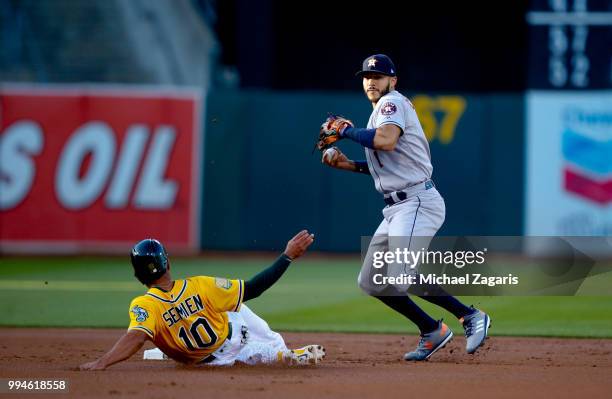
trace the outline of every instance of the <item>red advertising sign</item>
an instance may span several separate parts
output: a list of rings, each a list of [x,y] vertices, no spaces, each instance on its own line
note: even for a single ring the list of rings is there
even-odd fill
[[[199,124],[200,97],[196,91],[92,87],[32,87],[0,86],[0,245],[4,251],[34,252],[127,251],[135,242],[148,237],[157,238],[174,251],[197,249],[199,217]]]

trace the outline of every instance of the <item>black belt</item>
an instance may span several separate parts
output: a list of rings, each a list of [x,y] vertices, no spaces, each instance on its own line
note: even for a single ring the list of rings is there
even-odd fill
[[[396,191],[395,193],[398,199],[397,201],[390,195],[383,199],[385,203],[390,206],[405,200],[408,198],[408,194],[404,191]],[[419,185],[424,184],[425,191],[435,187],[435,186],[432,180],[428,179],[428,180],[415,184],[406,188],[405,190],[411,189]]]
[[[209,363],[217,359],[216,358],[213,354],[210,354],[198,363],[203,364]],[[226,340],[230,340],[232,336],[232,324],[230,323],[228,323],[228,333],[226,339]]]
[[[405,192],[401,191],[397,192],[396,192],[398,200],[399,201],[396,201],[390,196],[386,198],[384,198],[384,202],[388,205],[393,205],[399,202],[403,201],[407,199],[407,195]]]

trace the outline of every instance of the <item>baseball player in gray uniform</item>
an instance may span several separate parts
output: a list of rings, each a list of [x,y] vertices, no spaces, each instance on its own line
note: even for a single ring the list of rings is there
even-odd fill
[[[445,218],[445,203],[431,179],[433,170],[429,146],[412,103],[395,89],[397,81],[396,69],[390,58],[380,53],[366,58],[358,74],[362,79],[364,92],[374,108],[366,128],[357,128],[349,121],[341,118],[332,122],[340,139],[350,139],[365,147],[366,162],[349,160],[336,146],[324,152],[322,162],[330,167],[372,175],[376,189],[383,195],[386,205],[383,210],[383,219],[373,236],[358,279],[361,288],[416,324],[420,330],[421,337],[415,350],[405,354],[404,359],[414,361],[426,360],[450,341],[454,334],[442,320],[435,320],[423,311],[408,295],[408,286],[398,284],[391,287],[373,284],[372,275],[379,270],[373,267],[373,253],[382,249],[392,251],[396,248],[407,248],[411,250],[427,249],[431,239],[440,228]],[[437,286],[420,297],[447,310],[459,319],[465,330],[467,353],[473,354],[484,342],[490,325],[490,317],[481,310],[464,305]],[[387,277],[415,272],[416,268],[403,263],[387,263]]]

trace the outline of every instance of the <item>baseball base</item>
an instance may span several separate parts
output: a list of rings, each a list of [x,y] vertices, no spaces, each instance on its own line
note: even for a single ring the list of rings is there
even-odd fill
[[[143,358],[145,360],[165,360],[169,358],[158,348],[153,348],[155,349],[146,350],[144,351]]]

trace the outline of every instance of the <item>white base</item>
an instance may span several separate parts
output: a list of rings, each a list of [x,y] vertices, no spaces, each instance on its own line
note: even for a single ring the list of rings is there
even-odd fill
[[[144,350],[143,359],[146,360],[167,360],[168,358],[160,349],[156,348],[148,350]]]

